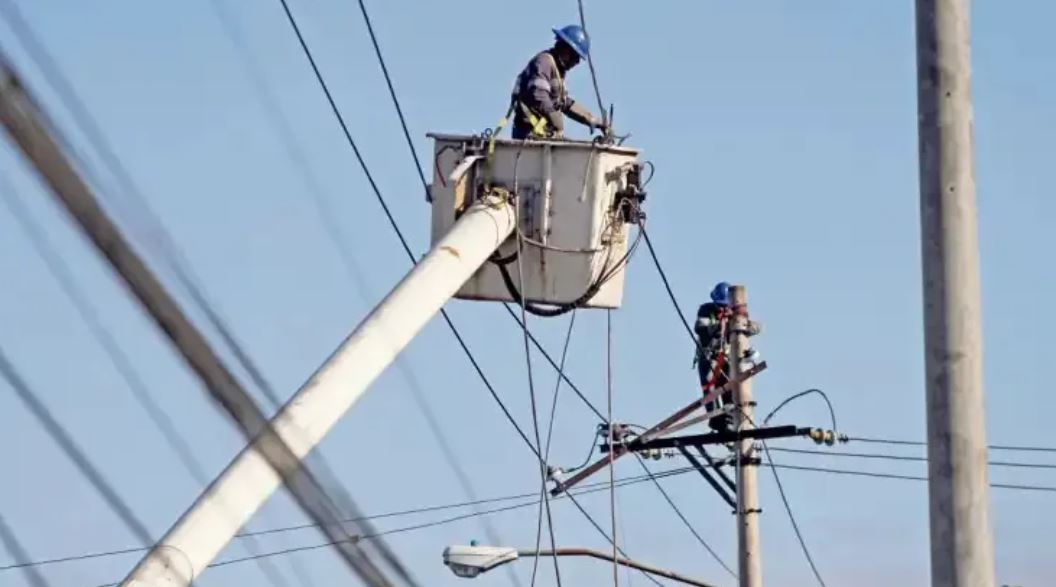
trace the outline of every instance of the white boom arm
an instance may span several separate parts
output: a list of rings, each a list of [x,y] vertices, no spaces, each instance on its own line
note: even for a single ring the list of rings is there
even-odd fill
[[[274,417],[270,424],[298,459],[304,459],[371,384],[440,309],[512,233],[515,220],[513,207],[505,202],[474,203],[450,230],[377,306]],[[124,580],[121,587],[185,587],[205,569],[248,520],[282,483],[282,479],[258,451],[259,439],[246,446]]]

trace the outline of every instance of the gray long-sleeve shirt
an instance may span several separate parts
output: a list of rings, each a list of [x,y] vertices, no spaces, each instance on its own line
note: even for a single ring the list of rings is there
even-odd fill
[[[562,113],[569,111],[575,103],[568,95],[563,78],[563,74],[552,55],[547,50],[535,55],[518,77],[515,88],[515,97],[538,115],[546,117],[555,130],[563,130]],[[524,114],[518,108],[515,113],[513,132],[514,138],[522,138],[530,134],[531,125]]]

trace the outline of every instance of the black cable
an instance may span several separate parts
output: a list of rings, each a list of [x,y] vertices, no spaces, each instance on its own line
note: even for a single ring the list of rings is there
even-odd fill
[[[616,499],[615,484],[615,450],[609,450],[608,463],[610,486],[610,507],[613,555],[613,575],[614,587],[618,587],[618,574],[619,568],[617,558],[619,550],[618,543]],[[607,414],[610,422],[612,421],[613,407],[612,347],[612,309],[606,309],[606,377],[607,399]],[[610,424],[607,428],[607,439],[610,447],[615,444],[615,428]]]
[[[534,491],[528,493],[457,503],[424,507],[372,515],[361,518],[345,519],[342,523],[357,522],[366,519],[374,520],[395,517],[399,517],[486,504],[527,499],[535,497],[538,493]],[[122,549],[26,562],[18,562],[0,567],[0,571],[16,569],[28,566],[43,566],[143,552],[148,549],[139,547]],[[309,523],[257,531],[246,531],[235,536],[239,538],[270,535],[286,532],[317,528],[316,524]],[[575,492],[576,495],[586,495],[608,490],[609,483],[606,481],[583,485],[581,489]],[[642,483],[649,480],[646,475],[624,477],[616,482],[618,488]],[[673,469],[656,474],[657,479],[682,475],[693,471],[691,467]],[[474,512],[474,516],[487,516],[493,509],[480,512]],[[536,500],[518,507],[527,507],[538,505]]]
[[[535,347],[555,370],[559,376],[580,399],[603,423],[608,424],[608,420],[604,415],[565,373],[563,369],[552,357],[545,349],[535,336],[528,329],[528,334]],[[506,310],[514,319],[517,323],[519,327],[524,328],[523,323],[518,315],[508,303],[502,304]]]
[[[847,436],[844,440],[868,443],[909,446],[927,446],[927,442],[864,437]],[[1056,453],[1056,447],[1001,445],[988,445],[987,449],[996,451],[1025,452],[1037,452]]]
[[[679,304],[664,270],[660,262],[647,231],[646,231],[643,225],[640,229],[643,235],[648,250],[667,293],[682,325],[693,342],[695,347],[699,348],[700,343],[684,314]]]
[[[927,462],[928,458],[924,457],[869,453],[862,453],[816,450],[780,448],[774,448],[773,451],[794,454],[800,454],[839,457],[914,462]],[[1056,469],[1056,464],[1012,462],[1006,461],[988,461],[988,465],[996,467],[1037,469]]]
[[[203,486],[209,481],[204,469],[174,422],[155,400],[129,358],[103,323],[86,295],[78,286],[69,268],[48,240],[44,232],[31,216],[5,178],[0,175],[0,187],[5,187],[2,194],[9,210],[20,225],[46,266],[76,310],[87,327],[133,395],[193,479]],[[260,569],[267,580],[278,587],[285,587],[287,583],[279,571],[263,560]],[[259,546],[251,540],[245,545],[252,554]]]
[[[574,505],[595,529],[600,534],[606,539],[609,544],[614,546],[619,554],[626,558],[630,558],[622,548],[618,547],[613,539],[596,521],[583,507],[575,498],[572,494],[566,494]],[[642,572],[642,575],[659,587],[663,587],[663,584],[650,574]]]
[[[25,406],[38,421],[45,430],[105,501],[107,505],[132,533],[140,543],[146,545],[153,544],[153,539],[147,527],[118,493],[102,473],[79,447],[62,424],[58,422],[34,391],[28,385],[9,360],[2,348],[0,348],[0,373]]]
[[[736,579],[737,574],[706,541],[689,521],[657,479],[642,458],[638,453],[633,453],[639,464],[646,472],[648,476],[656,486],[667,502],[695,538],[719,564],[726,572]]]
[[[142,209],[160,229],[168,248],[169,261],[182,283],[200,303],[203,297],[191,276],[183,270],[177,249],[158,218],[153,212],[114,152],[109,146],[98,126],[79,98],[71,85],[41,45],[35,41],[24,21],[18,18],[15,8],[9,4],[5,4],[5,14],[9,20],[17,19],[21,26],[16,28],[32,56],[44,72],[45,76],[58,92],[61,99],[115,174],[119,178],[128,194],[136,198]],[[375,579],[380,577],[369,559],[362,558],[362,554],[342,550],[342,555],[352,568]],[[409,583],[414,584],[406,570],[381,543],[376,547],[397,573]],[[317,484],[320,497],[326,499],[335,510],[339,509],[330,495]],[[352,505],[350,497],[343,493],[341,497],[345,505]],[[206,302],[203,307],[211,316],[215,315]],[[314,476],[309,474],[312,482],[316,483]]]
[[[9,528],[2,515],[0,515],[0,541],[11,556],[16,562],[16,564],[20,564],[27,583],[32,587],[49,587],[48,583],[36,567],[25,563],[30,559],[28,555],[18,538],[13,529]]]
[[[330,106],[342,129],[376,197],[406,253],[414,264],[416,259],[385,201],[364,160],[351,134],[307,45],[285,0],[280,0],[289,21],[324,93]],[[474,368],[505,416],[525,443],[541,462],[542,456],[532,444],[528,436],[516,421],[488,379],[460,333],[446,311],[441,309],[441,315]],[[596,527],[596,523],[585,510],[580,510]]]
[[[428,184],[415,147],[403,112],[390,75],[384,59],[369,16],[365,7],[364,0],[358,0],[359,5],[380,66],[382,71],[394,106],[400,121],[401,126],[419,176],[424,187],[428,192]]]
[[[606,113],[604,103],[602,99],[597,79],[595,67],[593,61],[593,53],[588,51],[588,65],[591,75],[593,85],[599,108],[599,116],[606,118]],[[583,0],[577,0],[580,20],[580,23],[585,35],[587,30]],[[586,36],[589,40],[589,35]]]
[[[785,492],[776,468],[773,463],[769,448],[764,439],[761,442],[777,487],[784,506],[798,541],[812,571],[818,583],[822,587],[827,587],[805,541]]]
[[[874,478],[919,481],[929,481],[928,477],[853,470],[837,469],[822,467],[813,467],[783,464],[768,465],[776,468],[793,470]],[[1000,483],[989,483],[990,488],[1056,493],[1056,486],[1048,486]]]
[[[532,501],[466,514],[462,514],[438,520],[400,527],[372,534],[350,537],[349,542],[360,542],[366,540],[375,540],[383,536],[410,532],[448,524],[478,516],[483,516],[526,508],[538,505],[538,501]],[[225,566],[247,562],[258,559],[314,550],[334,546],[335,542],[321,543],[278,550],[260,554],[215,562],[209,565],[210,568]],[[593,489],[580,491],[562,496],[556,499],[570,498],[580,509],[581,507],[574,499],[574,495],[581,496],[610,490],[607,482],[594,485]],[[57,561],[40,561],[36,562],[0,567],[0,571],[8,569],[49,564]],[[616,486],[621,487],[646,481],[645,476],[622,479]],[[656,476],[670,476],[691,472],[692,468],[667,471]],[[83,560],[107,555],[106,554],[88,555],[58,560],[57,563],[72,560]],[[114,587],[118,583],[109,583],[98,587]],[[144,549],[134,549],[127,551],[117,551],[119,553],[140,551]],[[537,495],[533,492],[525,495],[532,497]],[[658,581],[652,580],[658,585],[663,586]],[[595,524],[595,528],[601,528]]]
[[[773,416],[786,405],[795,400],[810,394],[816,394],[821,396],[826,403],[830,414],[832,429],[835,434],[838,431],[835,411],[832,403],[826,393],[819,389],[813,388],[795,394],[787,398],[778,404],[764,419],[764,425],[768,424]]]
[[[529,342],[526,309],[527,304],[522,291],[519,302],[522,310],[521,321],[523,328],[523,339],[533,427],[537,451],[540,455],[539,467],[540,477],[540,491],[541,497],[538,517],[535,550],[535,554],[533,558],[530,585],[534,587],[536,581],[541,549],[543,515],[545,511],[552,551],[557,549],[547,484],[548,466],[547,459],[543,452],[543,446],[541,440],[536,397],[532,367],[531,348]],[[523,241],[518,230],[517,235],[518,254],[517,259],[519,278],[522,283],[524,278],[523,261]],[[561,585],[558,557],[552,557],[557,585]],[[515,222],[519,223],[519,218],[515,218]],[[546,448],[549,449],[549,439]]]
[[[267,110],[281,142],[287,150],[287,154],[301,175],[314,203],[317,214],[331,243],[337,251],[349,276],[365,302],[373,298],[361,267],[344,242],[344,238],[337,222],[339,215],[333,213],[320,183],[312,171],[302,150],[297,147],[297,142],[291,124],[274,97],[262,73],[255,64],[252,53],[241,36],[233,20],[223,7],[223,0],[213,0],[217,15],[230,39],[240,55],[254,87],[256,95]],[[396,366],[407,384],[414,402],[422,414],[438,448],[465,494],[472,500],[476,500],[476,493],[468,476],[456,457],[455,453],[429,403],[415,373],[400,356],[396,361]],[[486,517],[482,517],[481,522],[484,533],[494,544],[503,542]],[[515,585],[520,585],[519,579],[511,567],[506,569]],[[409,143],[414,154],[413,144]]]

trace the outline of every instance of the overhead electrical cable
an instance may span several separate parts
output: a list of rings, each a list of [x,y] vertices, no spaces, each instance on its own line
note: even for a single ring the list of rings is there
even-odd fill
[[[202,486],[210,482],[203,467],[194,454],[184,436],[162,407],[155,400],[129,358],[117,342],[113,334],[104,324],[85,293],[80,289],[69,268],[48,240],[43,230],[33,219],[6,179],[0,175],[0,186],[3,190],[3,198],[11,214],[21,226],[47,268],[75,308],[82,320],[128,388],[192,478]],[[287,583],[279,571],[263,559],[260,569],[268,581],[277,587],[284,587]],[[252,554],[258,550],[258,545],[251,540],[245,545]]]

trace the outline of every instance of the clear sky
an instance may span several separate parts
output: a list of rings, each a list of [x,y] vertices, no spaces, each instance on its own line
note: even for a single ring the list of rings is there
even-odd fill
[[[658,169],[647,200],[651,233],[684,308],[691,312],[720,278],[747,284],[753,314],[766,328],[756,343],[772,367],[755,384],[761,410],[808,386],[826,389],[835,403],[842,430],[853,435],[924,439],[924,413],[912,1],[587,2],[602,94],[616,105],[616,124]],[[16,0],[251,353],[277,388],[290,394],[409,267],[302,56],[277,0],[197,0],[182,2]],[[1056,151],[1056,9],[1048,1],[974,2],[973,55],[989,441],[1053,446],[1048,417],[1056,407],[1045,366],[1054,354],[1056,211],[1049,174]],[[0,345],[156,536],[162,534],[201,490],[147,418],[6,207],[0,209]],[[530,56],[551,42],[550,28],[577,20],[575,2],[374,2],[368,3],[419,152],[430,153],[426,131],[479,132],[503,115],[512,79]],[[782,478],[806,539],[829,585],[922,585],[928,582],[927,496],[925,483],[785,471]],[[53,242],[126,353],[212,478],[240,448],[240,439],[147,319],[46,193],[9,143],[0,146],[0,172]],[[0,387],[0,512],[36,560],[131,547],[137,543],[6,387]],[[466,500],[399,371],[390,369],[323,443],[322,451],[363,510],[372,513]],[[375,177],[417,252],[428,245],[429,212],[357,6],[348,0],[294,0],[291,4]],[[434,320],[403,354],[480,498],[531,492],[539,480],[531,455],[502,416],[442,323]],[[616,419],[649,424],[695,396],[691,351],[646,254],[630,265],[624,308],[613,314]],[[723,585],[734,583],[694,539],[652,486],[644,483],[620,491],[620,542],[633,557]],[[1036,586],[1054,583],[1052,494],[993,490],[992,512],[999,582]],[[500,306],[458,301],[448,306],[499,392],[525,427],[530,413],[520,332]],[[773,584],[808,585],[813,582],[767,470],[760,471],[765,579]],[[467,521],[388,537],[423,586],[463,585],[440,564],[443,546],[485,536],[478,521]],[[702,536],[733,565],[737,540],[730,511],[699,477],[686,475],[663,482]],[[604,404],[605,313],[579,314],[567,370],[590,397]],[[105,168],[2,18],[0,41],[86,160]],[[596,423],[574,396],[563,392],[554,433],[554,464],[573,465],[584,457]],[[124,555],[41,568],[55,587],[88,587],[121,579],[138,555]],[[334,585],[349,578],[329,548],[271,558],[288,581],[307,575],[313,586]],[[562,545],[601,547],[605,542],[567,502],[554,504],[557,539]],[[784,463],[921,475],[925,465],[782,454]],[[102,195],[160,270],[161,258],[113,179],[103,172]],[[492,516],[504,543],[523,548],[535,543],[534,508]],[[247,562],[208,571],[201,586],[262,585],[261,568]],[[305,522],[301,512],[280,494],[250,524],[255,530]],[[321,223],[315,197],[322,197],[367,285],[359,287]],[[564,560],[565,584],[599,584],[612,572],[603,563]],[[270,109],[217,13],[223,7],[285,122]],[[825,426],[825,406],[812,398],[788,407],[781,421]],[[1056,485],[1055,472],[994,469],[994,481]],[[320,534],[307,530],[261,539],[262,550],[320,543]],[[567,318],[531,322],[546,345],[557,354]],[[583,67],[570,74],[572,94],[593,105],[588,72]],[[536,360],[536,385],[548,402],[555,375]],[[381,530],[439,518],[443,513],[377,521]],[[607,527],[606,493],[582,502]],[[508,585],[509,575],[495,570],[474,585]],[[0,586],[28,585],[18,572],[0,571]],[[642,473],[630,460],[616,467],[621,477]],[[541,585],[555,584],[549,565],[542,565]],[[787,440],[781,447],[813,448],[807,440]],[[646,584],[641,575],[620,575],[627,585]],[[992,458],[1029,460],[1031,455],[992,454]],[[525,586],[531,565],[515,565]],[[247,553],[235,543],[220,558]]]

